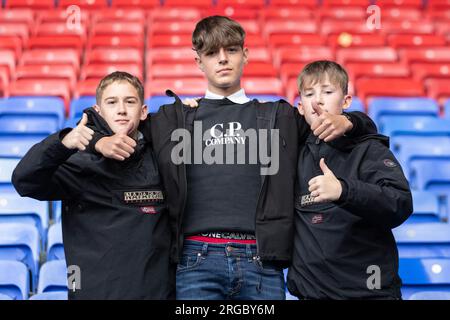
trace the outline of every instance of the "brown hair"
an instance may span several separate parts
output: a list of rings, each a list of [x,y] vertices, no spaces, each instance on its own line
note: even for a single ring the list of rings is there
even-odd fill
[[[103,93],[106,87],[115,82],[126,81],[132,85],[137,91],[139,100],[141,104],[144,104],[144,89],[142,84],[140,80],[136,77],[126,72],[120,71],[116,71],[104,77],[100,82],[96,89],[96,104],[100,105]]]
[[[216,51],[223,47],[228,47],[238,45],[243,49],[245,38],[245,32],[241,25],[235,21],[225,16],[210,16],[199,21],[196,26],[192,36],[192,41],[193,49],[199,54],[211,51]]]
[[[346,71],[342,66],[335,62],[326,60],[321,60],[319,61],[315,61],[310,63],[305,66],[298,77],[297,83],[298,85],[298,89],[300,94],[304,90],[306,85],[314,84],[322,80],[328,75],[330,82],[340,87],[344,95],[348,95],[348,75]]]

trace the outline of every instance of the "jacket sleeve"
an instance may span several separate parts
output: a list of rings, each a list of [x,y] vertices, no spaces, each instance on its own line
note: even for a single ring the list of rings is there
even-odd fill
[[[152,115],[151,120],[149,120],[150,126],[151,136],[151,140],[153,145],[153,149],[157,155],[163,147],[170,139],[172,132],[178,128],[177,124],[177,120],[176,109],[178,107],[174,104],[169,105],[164,105],[160,107],[157,113]]]
[[[342,177],[338,177],[343,186],[343,191],[340,198],[336,203],[340,206],[368,221],[383,228],[395,228],[404,222],[411,214],[413,210],[412,198],[408,182],[403,173],[402,168],[389,149],[378,142],[369,146],[359,169],[359,175],[360,179],[355,179]]]
[[[12,182],[17,191],[21,196],[34,198],[40,200],[67,200],[72,198],[84,190],[79,174],[84,169],[72,163],[69,166],[66,162],[71,156],[77,152],[77,149],[72,150],[65,147],[61,142],[60,137],[62,131],[51,135],[39,143],[33,146],[21,160],[13,172],[12,178]]]
[[[375,124],[370,117],[368,117],[365,113],[357,111],[353,111],[355,112],[344,113],[349,116],[352,123],[353,127],[350,131],[346,133],[347,136],[352,137],[357,137],[369,134],[374,134],[378,133],[377,128]]]

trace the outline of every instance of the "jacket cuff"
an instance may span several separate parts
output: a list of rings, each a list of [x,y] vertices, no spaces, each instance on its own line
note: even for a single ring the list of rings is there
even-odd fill
[[[335,204],[341,205],[346,203],[348,196],[348,186],[347,182],[343,179],[342,178],[338,178],[339,182],[341,183],[342,191],[340,196],[338,200],[334,202],[337,203]]]

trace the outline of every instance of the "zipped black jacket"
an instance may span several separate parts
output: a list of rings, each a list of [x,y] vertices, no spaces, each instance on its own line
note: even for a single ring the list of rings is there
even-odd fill
[[[69,287],[69,299],[166,299],[173,298],[174,284],[174,271],[169,267],[170,229],[168,223],[168,215],[157,165],[150,143],[144,139],[139,140],[134,154],[124,162],[107,159],[91,153],[67,149],[61,142],[65,130],[51,135],[41,142],[32,147],[19,163],[13,174],[12,181],[20,195],[42,200],[63,200],[62,213],[63,240],[67,266],[76,265],[80,271],[81,289],[73,291]],[[101,134],[109,135],[113,133],[104,120],[92,109],[86,110],[90,123],[94,124]]]
[[[343,137],[329,143],[318,141],[311,133],[300,153],[298,164],[299,183],[297,187],[293,263],[289,270],[287,283],[291,294],[308,299],[401,299],[401,280],[398,275],[398,254],[396,244],[391,229],[397,227],[409,217],[413,209],[410,188],[399,164],[389,149],[389,138],[379,135],[372,135],[351,139]],[[334,202],[314,204],[309,196],[308,181],[316,176],[323,174],[319,166],[320,158],[324,158],[327,166],[342,183],[343,191],[339,200]]]
[[[299,149],[306,139],[310,131],[309,126],[306,122],[290,104],[283,100],[272,102],[263,103],[253,100],[257,107],[257,129],[279,129],[279,170],[277,174],[261,176],[261,188],[257,205],[256,222],[257,253],[261,259],[277,263],[281,266],[287,266],[291,260],[293,244],[294,192],[297,168],[297,162]],[[184,237],[182,230],[183,214],[186,202],[187,194],[186,165],[182,164],[178,165],[174,164],[171,158],[172,149],[180,142],[171,140],[171,133],[180,127],[189,130],[192,136],[194,118],[197,109],[182,104],[181,99],[168,89],[167,95],[175,97],[175,103],[168,105],[163,105],[155,115],[151,117],[150,127],[153,144],[162,179],[165,185],[170,216],[170,222],[173,236],[171,256],[174,262],[178,262],[182,250]],[[376,127],[372,120],[363,113],[359,112],[348,113],[353,124],[353,128],[349,135],[358,135],[376,133]]]

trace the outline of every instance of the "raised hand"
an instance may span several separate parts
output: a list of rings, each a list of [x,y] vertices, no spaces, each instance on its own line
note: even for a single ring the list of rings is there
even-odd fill
[[[87,114],[84,112],[82,118],[78,125],[69,132],[61,141],[63,145],[69,149],[76,149],[84,151],[92,138],[94,133],[94,131],[86,126],[88,119]]]

